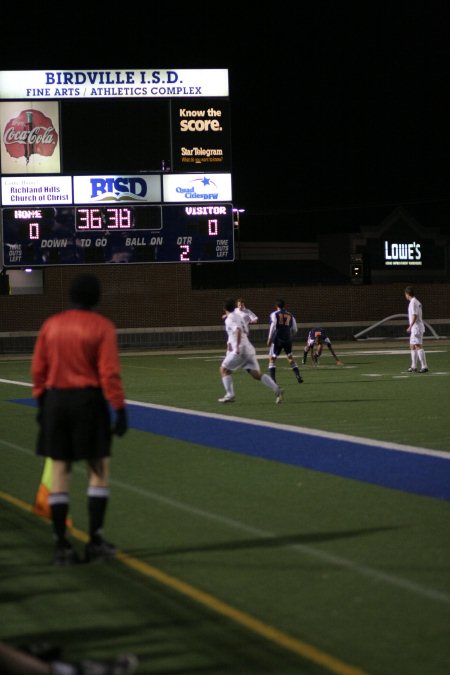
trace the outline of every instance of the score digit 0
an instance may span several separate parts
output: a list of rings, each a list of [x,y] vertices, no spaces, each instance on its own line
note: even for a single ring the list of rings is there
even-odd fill
[[[40,236],[40,230],[39,223],[35,222],[31,222],[30,224],[29,222],[29,239],[32,240],[39,240]]]
[[[208,219],[208,235],[211,236],[217,236],[218,234],[218,220],[216,219]]]

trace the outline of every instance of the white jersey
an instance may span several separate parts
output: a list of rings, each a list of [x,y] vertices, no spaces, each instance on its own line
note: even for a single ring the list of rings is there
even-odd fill
[[[411,326],[414,319],[414,315],[416,315],[416,320],[414,325],[420,330],[424,332],[424,326],[422,314],[422,305],[419,300],[414,296],[410,301],[408,306],[408,310],[409,324]]]
[[[417,298],[413,297],[410,301],[408,307],[409,325],[411,326],[410,331],[410,339],[409,341],[411,346],[416,345],[421,345],[423,341],[423,337],[425,330],[425,328],[422,317],[422,306],[420,302]],[[417,316],[413,325],[414,315]]]
[[[231,371],[235,371],[241,369],[259,371],[259,367],[255,348],[248,338],[246,330],[247,325],[242,317],[237,310],[229,313],[225,320],[225,329],[228,335],[227,348],[227,352],[221,366]],[[241,337],[239,347],[239,353],[236,352],[238,345],[238,329],[240,329]]]
[[[242,309],[238,308],[234,311],[243,319],[245,327],[245,331],[248,335],[249,331],[249,327],[250,323],[255,323],[258,321],[258,317],[248,308]]]
[[[227,343],[232,352],[236,350],[238,343],[238,336],[237,331],[239,328],[241,332],[240,349],[244,349],[252,344],[250,343],[248,337],[248,330],[247,325],[242,316],[236,309],[233,312],[229,313],[225,320],[225,328],[228,338]]]

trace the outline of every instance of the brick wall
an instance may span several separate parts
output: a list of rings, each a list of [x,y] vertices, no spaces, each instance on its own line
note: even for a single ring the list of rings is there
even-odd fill
[[[189,265],[168,264],[150,265],[132,265],[83,267],[83,271],[94,271],[102,282],[103,296],[98,309],[113,320],[118,328],[126,329],[221,325],[222,304],[224,297],[243,295],[248,304],[259,317],[261,324],[265,324],[277,298],[282,296],[301,324],[358,322],[379,321],[389,315],[406,312],[407,305],[403,293],[405,283],[394,283],[379,285],[317,285],[264,288],[241,288],[233,286],[233,278],[229,278],[228,289],[213,289],[191,290]],[[81,270],[75,266],[44,269],[44,295],[0,295],[0,332],[36,331],[47,316],[66,307],[69,282]],[[450,283],[422,283],[415,285],[417,294],[424,307],[424,315],[427,320],[450,318]]]

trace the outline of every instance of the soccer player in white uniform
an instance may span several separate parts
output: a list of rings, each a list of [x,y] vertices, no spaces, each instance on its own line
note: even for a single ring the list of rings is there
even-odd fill
[[[249,325],[258,323],[258,316],[248,308],[246,307],[245,302],[243,298],[238,298],[236,302],[237,309],[237,313],[243,318],[247,329],[247,335],[249,332]]]
[[[225,396],[217,400],[221,403],[230,403],[235,401],[235,396],[232,372],[237,370],[244,369],[254,378],[270,389],[275,393],[277,405],[283,401],[283,389],[266,374],[261,373],[257,359],[255,347],[249,340],[245,321],[238,312],[234,299],[227,299],[224,304],[225,316],[225,329],[227,333],[227,352],[220,367],[220,372],[225,392]]]
[[[415,295],[414,289],[410,286],[405,287],[405,298],[409,301],[408,310],[409,324],[406,330],[410,335],[411,365],[407,372],[417,372],[417,358],[420,363],[419,373],[424,373],[428,372],[427,362],[425,352],[423,348],[423,337],[425,330],[422,313],[422,305]]]

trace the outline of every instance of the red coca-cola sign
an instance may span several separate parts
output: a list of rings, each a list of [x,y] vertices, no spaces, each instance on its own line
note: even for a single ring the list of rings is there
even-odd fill
[[[32,154],[36,154],[47,157],[52,156],[58,141],[58,135],[51,120],[38,110],[28,109],[20,112],[18,116],[10,120],[5,126],[3,134],[3,141],[7,151],[11,157],[16,158],[25,157],[27,165]]]

